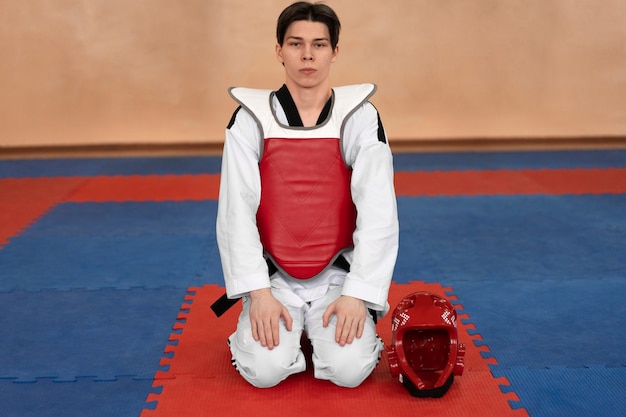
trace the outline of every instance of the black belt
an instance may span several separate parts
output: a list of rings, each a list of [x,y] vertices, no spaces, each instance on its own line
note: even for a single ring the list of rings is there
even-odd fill
[[[225,312],[238,302],[240,298],[232,299],[228,298],[227,294],[224,294],[217,300],[211,305],[211,308],[216,315],[218,317],[222,316]],[[351,271],[350,270],[350,265],[343,255],[339,255],[333,263],[333,266],[337,267],[347,272]],[[266,259],[268,267],[268,271],[270,276],[277,272],[279,270],[270,259]]]

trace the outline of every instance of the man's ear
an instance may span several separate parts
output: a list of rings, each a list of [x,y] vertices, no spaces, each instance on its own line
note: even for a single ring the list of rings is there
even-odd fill
[[[331,61],[332,63],[336,62],[339,52],[339,45],[337,45],[334,50],[333,53],[333,57],[332,55]]]
[[[281,45],[277,43],[275,47],[275,52],[277,60],[277,61],[284,65],[284,62],[282,56],[282,47]]]

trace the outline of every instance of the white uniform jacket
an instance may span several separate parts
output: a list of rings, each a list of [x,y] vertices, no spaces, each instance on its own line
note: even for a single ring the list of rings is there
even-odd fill
[[[397,256],[399,231],[396,200],[393,182],[393,166],[392,157],[377,110],[367,100],[376,89],[371,83],[362,85],[334,88],[332,100],[344,96],[346,92],[363,95],[363,101],[344,121],[341,130],[342,151],[346,164],[352,168],[351,195],[358,212],[355,232],[353,236],[354,249],[343,254],[351,265],[349,273],[333,267],[308,280],[295,280],[279,271],[270,277],[256,223],[256,213],[259,206],[261,183],[259,165],[263,150],[263,129],[256,118],[244,107],[235,112],[226,132],[223,154],[216,232],[228,298],[238,298],[247,295],[250,291],[268,287],[293,291],[304,303],[323,297],[331,286],[343,286],[342,294],[365,300],[368,307],[384,315],[388,310],[387,296]],[[300,132],[313,131],[315,128],[289,127],[286,111],[274,92],[268,91],[268,105],[281,127]]]

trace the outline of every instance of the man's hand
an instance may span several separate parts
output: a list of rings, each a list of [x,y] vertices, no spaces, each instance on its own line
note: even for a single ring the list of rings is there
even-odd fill
[[[360,338],[362,336],[367,315],[367,309],[364,301],[350,296],[342,296],[329,305],[322,317],[323,321],[323,327],[327,327],[331,317],[334,313],[337,317],[337,321],[335,338],[336,342],[342,346],[353,343],[354,337]]]
[[[252,335],[255,341],[260,341],[261,345],[271,350],[279,344],[279,324],[281,316],[284,319],[287,330],[291,332],[293,320],[286,307],[273,296],[269,288],[265,288],[249,292],[251,301],[250,310],[250,318]]]

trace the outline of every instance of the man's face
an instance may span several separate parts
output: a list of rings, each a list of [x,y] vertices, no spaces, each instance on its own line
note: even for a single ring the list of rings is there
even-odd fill
[[[302,21],[296,21],[289,26],[286,32],[283,45],[276,45],[276,53],[278,61],[284,64],[287,79],[300,87],[307,88],[315,87],[328,80],[331,65],[336,59],[338,52],[338,47],[332,48],[328,29],[326,25],[320,22]]]

